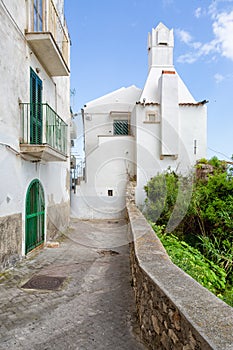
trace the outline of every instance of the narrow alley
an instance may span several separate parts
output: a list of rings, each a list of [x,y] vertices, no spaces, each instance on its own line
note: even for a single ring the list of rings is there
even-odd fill
[[[59,248],[46,248],[41,251],[32,253],[28,258],[6,273],[0,275],[0,349],[25,350],[73,349],[82,350],[101,349],[116,350],[145,349],[144,345],[140,342],[135,315],[135,307],[130,273],[128,240],[127,235],[127,222],[123,220],[107,221],[81,221],[73,218],[69,231],[62,237]],[[33,277],[34,281],[21,288]],[[58,286],[57,281],[62,281],[61,287]],[[48,283],[45,287],[40,283]]]

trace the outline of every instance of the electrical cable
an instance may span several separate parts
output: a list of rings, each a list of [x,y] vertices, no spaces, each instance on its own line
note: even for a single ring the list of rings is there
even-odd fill
[[[215,150],[209,147],[208,148],[208,149],[214,152],[222,155],[228,159],[231,160],[233,159],[231,158],[225,154],[221,152]]]

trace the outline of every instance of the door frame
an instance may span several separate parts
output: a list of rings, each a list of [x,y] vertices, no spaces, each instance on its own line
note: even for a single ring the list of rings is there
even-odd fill
[[[43,187],[41,183],[38,179],[33,179],[27,188],[25,204],[25,242],[24,247],[25,245],[25,255],[29,253],[32,250],[41,245],[45,242],[45,198],[44,191]]]

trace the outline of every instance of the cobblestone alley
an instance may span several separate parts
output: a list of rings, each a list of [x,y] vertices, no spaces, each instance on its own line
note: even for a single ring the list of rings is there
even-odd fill
[[[124,350],[146,349],[140,341],[135,316],[135,308],[131,281],[129,261],[129,251],[127,235],[127,223],[123,221],[83,221],[72,219],[69,231],[62,239],[59,248],[46,248],[39,252],[33,252],[31,256],[18,264],[15,268],[8,271],[0,276],[0,349],[23,350],[75,349],[80,350],[93,349]],[[59,288],[55,290],[40,290],[42,281],[47,284],[47,289]],[[33,277],[35,281],[24,288],[20,288]],[[58,281],[62,282],[61,286],[56,285]],[[28,289],[33,287],[38,289]]]

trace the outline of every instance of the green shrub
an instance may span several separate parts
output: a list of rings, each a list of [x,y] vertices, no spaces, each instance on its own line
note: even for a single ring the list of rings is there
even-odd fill
[[[173,172],[168,172],[163,174],[159,174],[151,179],[145,187],[147,197],[145,202],[146,206],[145,213],[147,217],[151,220],[160,224],[167,224],[170,217],[173,209],[176,202],[178,191],[178,176]]]
[[[210,161],[203,159],[198,163],[210,164],[213,170],[203,179],[195,179],[193,184],[191,196],[187,196],[187,189],[190,190],[190,185],[194,174],[184,177],[176,174],[169,169],[166,173],[157,175],[149,181],[145,189],[147,196],[144,212],[148,220],[156,223],[153,226],[158,233],[173,262],[182,268],[199,282],[219,296],[226,299],[226,302],[233,304],[230,294],[233,290],[233,247],[232,243],[233,239],[233,168],[227,168],[226,162],[219,161],[217,157],[213,157]],[[167,235],[160,235],[165,231]],[[167,234],[172,231],[172,235]]]

